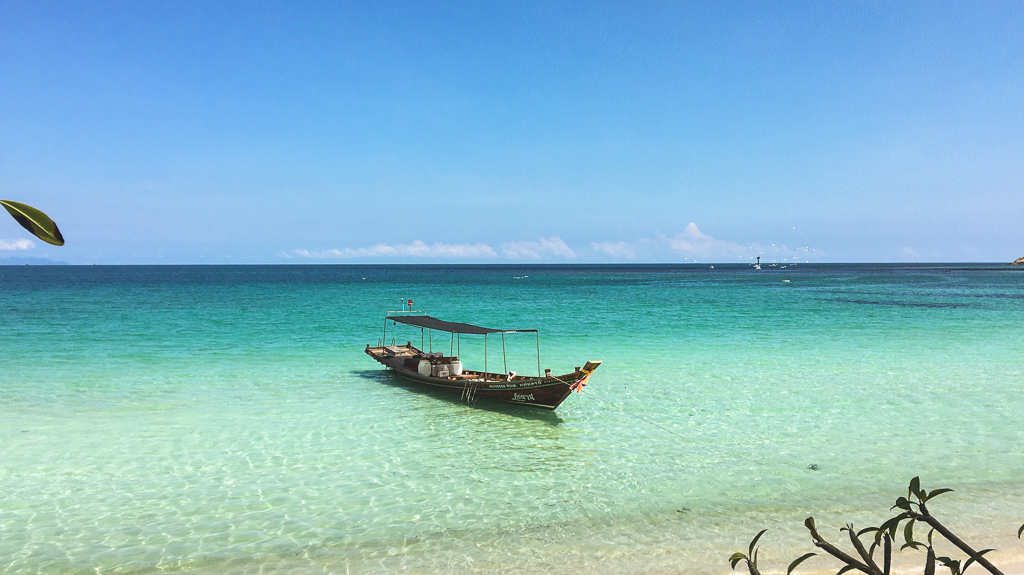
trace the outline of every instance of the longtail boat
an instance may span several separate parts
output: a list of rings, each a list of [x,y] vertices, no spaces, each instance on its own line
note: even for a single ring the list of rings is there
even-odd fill
[[[478,398],[550,410],[556,409],[573,391],[579,393],[588,382],[591,375],[602,362],[589,361],[569,374],[552,375],[549,368],[541,374],[538,329],[497,329],[441,320],[419,312],[403,312],[386,312],[384,334],[376,346],[366,345],[366,354],[404,378],[440,390],[459,394],[464,401],[473,402]],[[487,339],[489,335],[500,334],[504,358],[504,335],[516,333],[535,333],[537,343],[537,376],[518,375],[513,371],[501,373],[487,371]],[[426,350],[415,347],[410,341],[402,345],[395,345],[395,338],[387,345],[387,326],[399,323],[421,328],[421,337],[425,331],[438,331],[452,334],[453,345],[448,355],[432,351],[432,345]],[[454,341],[464,335],[482,335],[484,339],[484,371],[464,369],[459,355],[451,353],[455,348]]]

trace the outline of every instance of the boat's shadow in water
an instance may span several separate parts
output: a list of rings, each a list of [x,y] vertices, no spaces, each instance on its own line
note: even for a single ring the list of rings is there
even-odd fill
[[[412,382],[395,374],[389,370],[361,370],[354,373],[359,376],[391,387],[400,388],[455,405],[469,405],[453,393],[438,390]],[[563,423],[562,418],[553,411],[544,410],[483,399],[479,399],[470,404],[477,408],[531,420],[541,421],[555,425]]]

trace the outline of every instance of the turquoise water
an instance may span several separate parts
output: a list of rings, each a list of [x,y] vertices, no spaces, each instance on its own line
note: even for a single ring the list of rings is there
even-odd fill
[[[954,487],[932,511],[951,515],[958,530],[1009,545],[1024,516],[1024,362],[1024,272],[994,265],[891,266],[802,265],[754,270],[747,266],[444,267],[392,266],[0,267],[0,573],[472,573],[726,573],[728,556],[766,526],[765,552],[780,568],[810,547],[800,524],[811,513],[825,526],[879,522],[914,474],[928,487]],[[443,319],[496,327],[541,329],[541,366],[563,373],[591,358],[605,361],[583,394],[574,394],[553,414],[480,403],[474,406],[411,387],[365,356],[362,347],[381,338],[382,316],[402,298]],[[507,336],[508,368],[535,373],[535,339],[525,334]],[[462,357],[468,368],[482,368],[482,340],[462,338]],[[489,339],[488,366],[502,365],[501,347]],[[408,328],[397,337],[418,341],[419,331]],[[434,348],[451,345],[440,335]]]

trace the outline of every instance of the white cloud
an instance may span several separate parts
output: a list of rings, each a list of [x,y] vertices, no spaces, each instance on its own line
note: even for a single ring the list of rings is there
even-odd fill
[[[498,257],[498,253],[490,246],[484,243],[468,244],[446,244],[438,242],[429,245],[422,241],[418,240],[405,244],[391,244],[379,243],[368,247],[334,249],[315,251],[304,249],[297,249],[281,253],[284,258],[320,259],[426,258],[445,259],[482,259]],[[575,253],[560,237],[550,237],[532,241],[506,242],[501,245],[502,256],[508,259],[520,260],[525,259],[543,259],[555,256],[569,259],[577,257]]]
[[[30,240],[22,238],[23,239],[9,240],[4,240],[0,239],[0,251],[13,251],[28,250],[34,248],[35,244]]]
[[[355,248],[334,249],[319,251],[312,251],[304,249],[298,249],[282,254],[286,257],[296,257],[312,259],[392,258],[397,257],[434,258],[489,258],[498,256],[489,245],[480,243],[474,244],[446,244],[438,242],[429,245],[419,240],[406,244],[396,244],[392,245],[381,243],[367,247]]]
[[[808,247],[789,248],[786,244],[742,244],[716,238],[701,231],[696,223],[690,221],[682,231],[672,235],[660,234],[653,237],[641,237],[630,241],[602,242],[590,242],[587,258],[591,259],[649,261],[718,261],[722,262],[753,261],[758,255],[767,261],[806,261],[808,256],[820,256],[822,253]]]
[[[628,241],[592,241],[580,254],[573,250],[558,235],[530,241],[504,242],[496,249],[485,243],[446,244],[439,242],[428,244],[419,240],[408,243],[390,244],[380,243],[363,247],[321,250],[297,249],[281,253],[282,257],[317,260],[439,260],[443,261],[492,259],[518,261],[526,260],[545,261],[688,261],[751,262],[759,255],[765,263],[773,261],[806,261],[813,256],[820,257],[822,253],[808,247],[790,248],[783,244],[742,244],[716,238],[701,231],[696,223],[690,222],[681,232],[671,235],[662,234],[652,237],[643,237]]]
[[[684,231],[673,236],[665,239],[672,250],[703,258],[716,257],[743,257],[756,250],[756,246],[744,246],[731,242],[716,239],[711,236],[700,231],[698,227],[694,222],[690,222]]]
[[[920,257],[917,251],[910,247],[904,246],[899,248],[899,253],[902,258],[909,259],[917,259]]]
[[[620,259],[634,259],[636,256],[636,252],[633,246],[628,242],[592,242],[590,245],[593,250],[600,252],[610,257]]]
[[[573,250],[567,246],[561,238],[555,236],[550,238],[542,238],[537,241],[530,241],[508,242],[502,244],[502,251],[504,256],[510,259],[539,259],[549,256],[559,256],[570,259],[577,257]]]
[[[700,258],[705,261],[714,259],[722,261],[735,260],[752,260],[758,256],[781,261],[798,260],[816,251],[808,247],[790,248],[784,244],[773,243],[769,245],[761,244],[743,244],[717,239],[701,231],[695,223],[690,222],[684,231],[670,237],[664,236],[659,237],[660,241],[667,245],[671,250],[695,258]]]

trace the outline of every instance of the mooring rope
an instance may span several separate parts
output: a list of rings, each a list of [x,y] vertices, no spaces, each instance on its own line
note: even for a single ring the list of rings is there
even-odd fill
[[[682,439],[686,439],[685,437],[666,428],[643,417],[627,410],[584,389],[580,388],[577,393],[581,392],[586,394],[608,404],[625,413],[643,421],[666,432]],[[572,385],[556,376],[553,376],[552,378],[571,387]]]
[[[581,392],[593,397],[614,407],[625,413],[643,421],[668,433],[682,439],[686,439],[685,437],[663,426],[649,420],[639,415],[629,411],[582,388]]]

